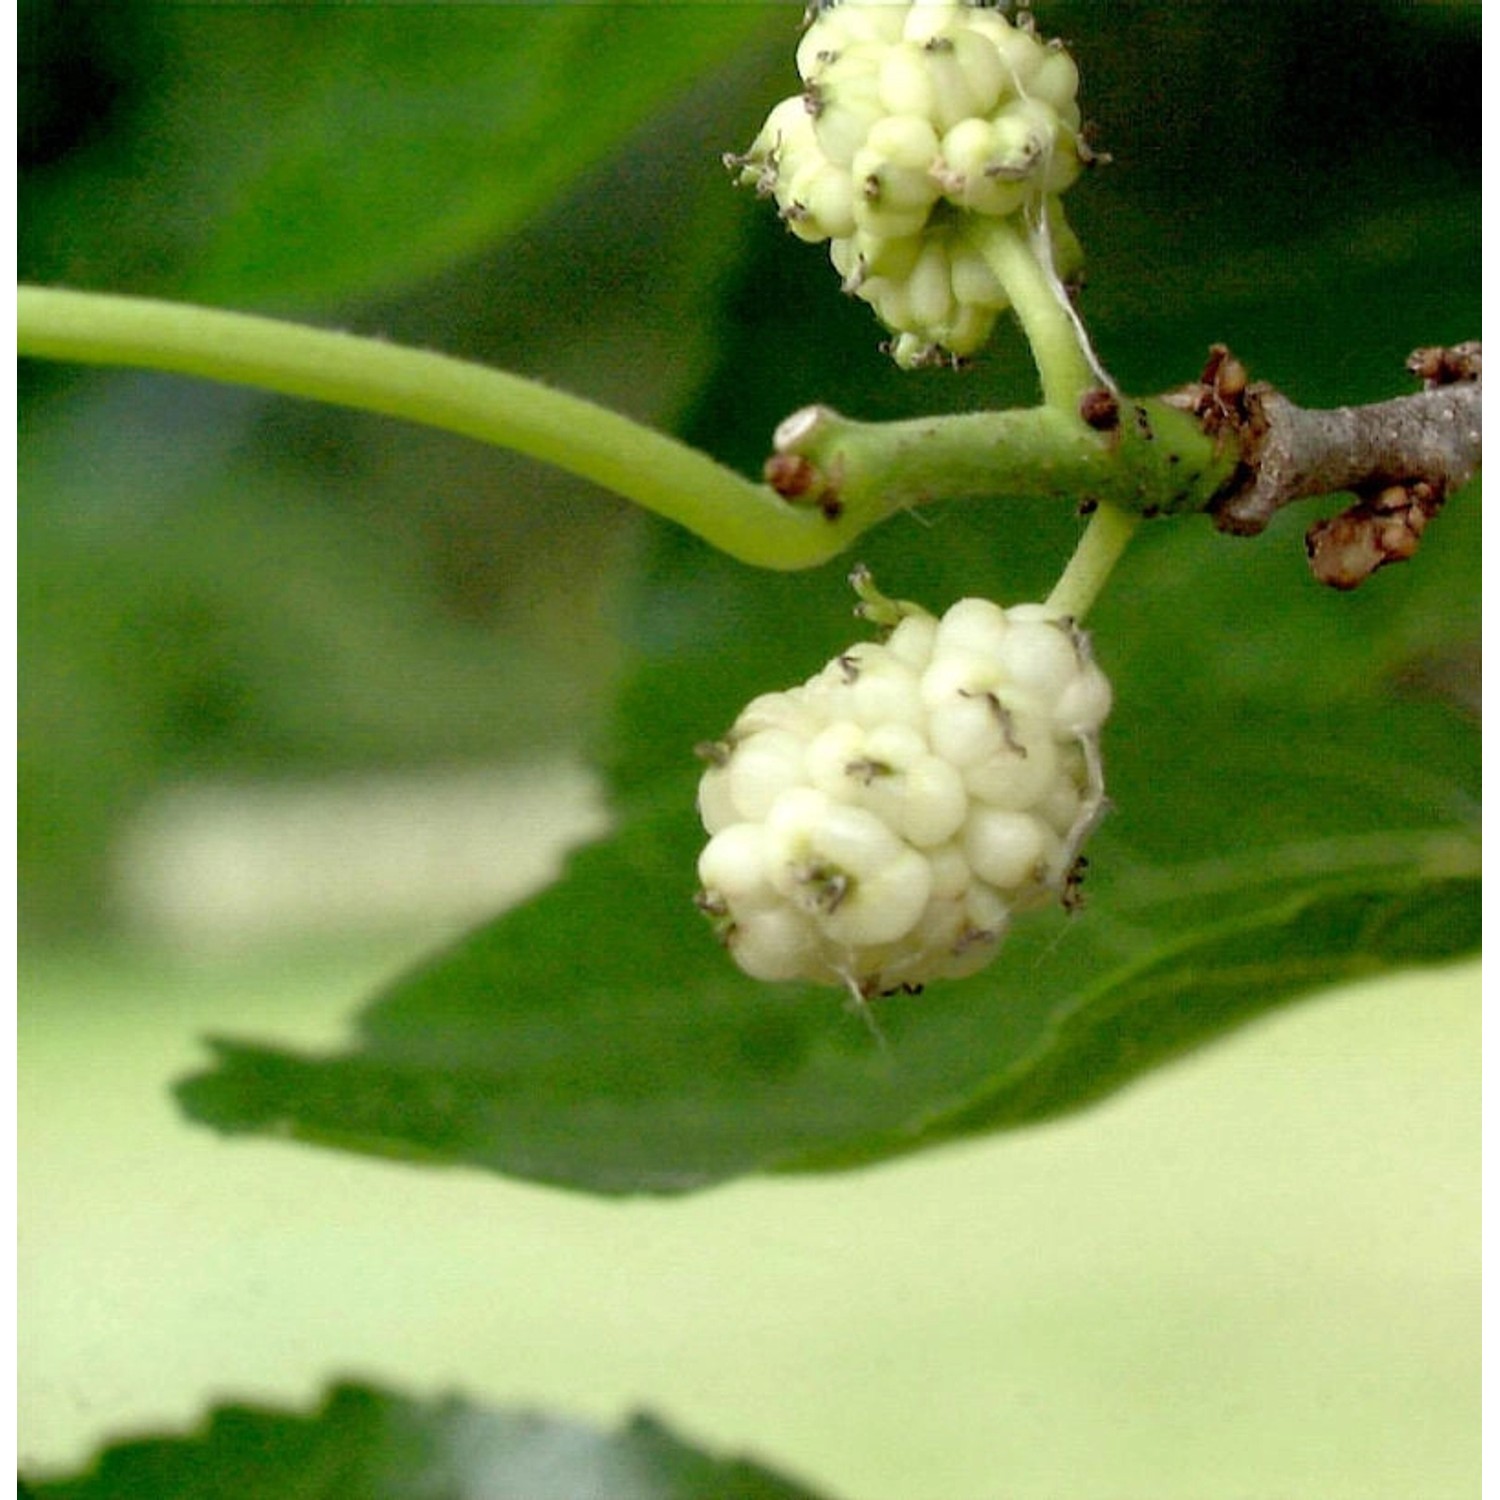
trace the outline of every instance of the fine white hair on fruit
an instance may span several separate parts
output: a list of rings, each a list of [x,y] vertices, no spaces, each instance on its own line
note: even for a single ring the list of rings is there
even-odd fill
[[[754,698],[722,740],[704,748],[710,763],[700,782],[699,808],[709,839],[698,861],[699,907],[713,919],[734,961],[751,977],[845,986],[860,1001],[978,972],[996,954],[1015,914],[1055,901],[1074,908],[1080,851],[1105,808],[1099,735],[1111,705],[1110,687],[1081,630],[1043,605],[1002,606],[979,598],[959,600],[939,619],[912,605],[867,604],[876,595],[861,578],[869,614],[887,625],[886,639],[853,644],[800,686]]]

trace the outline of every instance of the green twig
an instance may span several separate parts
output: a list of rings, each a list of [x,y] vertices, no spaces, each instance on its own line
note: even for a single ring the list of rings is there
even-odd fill
[[[375,339],[191,305],[27,286],[18,295],[19,351],[35,357],[144,368],[237,383],[416,421],[518,451],[582,476],[682,526],[739,561],[783,571],[816,566],[844,552],[862,533],[899,511],[935,500],[1043,497],[1067,503],[1096,502],[1129,511],[1202,509],[1237,463],[1236,446],[1208,439],[1193,416],[1159,400],[1120,401],[1115,426],[1101,431],[1081,420],[1075,407],[1057,405],[876,424],[850,422],[825,407],[806,408],[781,424],[769,470],[777,489],[753,483],[692,448],[605,408],[512,374]],[[1040,315],[1049,353],[1040,360],[1052,394],[1093,377],[1084,348],[1057,323],[1061,310]]]
[[[33,357],[144,368],[203,377],[400,417],[522,452],[592,481],[692,531],[721,550],[747,563],[783,570],[813,566],[836,556],[892,510],[877,497],[830,517],[812,506],[800,507],[719,465],[707,455],[605,408],[526,379],[461,360],[364,337],[192,305],[66,290],[22,287],[18,299],[19,350]]]

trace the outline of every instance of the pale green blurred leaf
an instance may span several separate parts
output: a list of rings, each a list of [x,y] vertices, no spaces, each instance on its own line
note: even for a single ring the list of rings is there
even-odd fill
[[[135,53],[150,73],[135,82],[135,105],[119,128],[55,169],[32,175],[23,196],[23,273],[28,279],[284,308],[383,292],[435,272],[512,231],[660,109],[767,30],[765,8],[739,5],[504,4],[151,6],[135,12]],[[710,158],[728,143],[703,142]]]

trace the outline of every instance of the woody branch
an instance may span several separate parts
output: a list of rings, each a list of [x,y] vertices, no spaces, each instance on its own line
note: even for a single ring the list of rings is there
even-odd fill
[[[1407,559],[1413,554],[1427,525],[1449,495],[1476,474],[1481,464],[1482,363],[1479,342],[1415,351],[1407,367],[1424,381],[1423,391],[1371,405],[1323,410],[1302,409],[1268,385],[1250,383],[1238,359],[1216,346],[1200,381],[1166,399],[1197,416],[1210,436],[1238,443],[1241,457],[1233,478],[1207,506],[1220,529],[1240,535],[1259,534],[1281,508],[1298,501],[1336,493],[1353,493],[1357,502],[1335,518],[1315,522],[1306,539],[1313,574],[1332,587],[1349,590],[1386,564]]]

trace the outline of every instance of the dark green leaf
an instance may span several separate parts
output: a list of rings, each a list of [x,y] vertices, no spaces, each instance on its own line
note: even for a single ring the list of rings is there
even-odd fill
[[[614,1434],[544,1415],[488,1410],[454,1399],[419,1404],[371,1387],[342,1384],[332,1388],[320,1410],[308,1416],[249,1406],[221,1406],[212,1412],[200,1436],[125,1440],[104,1451],[85,1475],[29,1481],[23,1489],[37,1500],[447,1500],[813,1500],[812,1493],[748,1461],[718,1459],[689,1446],[649,1417],[638,1417]]]
[[[690,908],[693,863],[700,845],[686,745],[719,730],[741,701],[788,676],[765,657],[800,655],[803,675],[850,637],[820,606],[845,596],[830,577],[789,645],[766,650],[795,610],[795,582],[749,577],[672,538],[652,583],[664,635],[695,644],[643,669],[626,701],[625,823],[615,840],[577,855],[561,884],[407,977],[362,1018],[359,1048],[347,1057],[316,1058],[221,1041],[218,1070],[182,1085],[189,1113],[221,1130],[276,1133],[366,1151],[469,1164],[596,1191],[683,1191],[738,1174],[881,1159],[951,1136],[1074,1109],[1182,1051],[1316,986],[1466,952],[1477,943],[1476,725],[1445,703],[1402,696],[1400,664],[1468,624],[1475,587],[1469,543],[1477,510],[1472,495],[1457,501],[1425,566],[1390,576],[1378,603],[1327,597],[1302,575],[1292,546],[1234,544],[1185,526],[1162,532],[1102,611],[1095,647],[1115,677],[1120,701],[1108,741],[1114,811],[1091,851],[1090,903],[1081,918],[1039,917],[1021,926],[987,973],[876,1007],[884,1049],[831,990],[759,985],[738,974]],[[946,599],[979,547],[980,520],[947,516],[948,564],[921,569]],[[1220,548],[1238,546],[1244,574],[1214,590],[1217,619],[1205,619],[1191,582]]]

